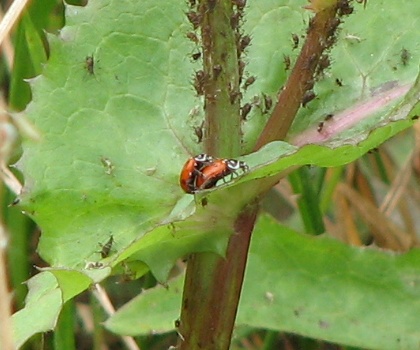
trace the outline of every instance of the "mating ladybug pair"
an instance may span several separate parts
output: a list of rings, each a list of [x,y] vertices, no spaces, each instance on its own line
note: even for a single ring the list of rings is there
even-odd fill
[[[208,189],[214,187],[218,181],[229,175],[234,176],[239,169],[246,173],[249,169],[248,166],[245,162],[232,159],[214,159],[213,157],[206,154],[200,154],[198,155],[187,160],[187,161],[182,169],[180,176],[180,187],[187,193],[194,193],[199,190]]]

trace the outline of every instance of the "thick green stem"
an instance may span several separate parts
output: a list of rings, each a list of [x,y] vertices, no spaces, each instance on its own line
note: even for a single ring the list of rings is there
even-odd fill
[[[234,227],[226,229],[231,236],[225,259],[213,253],[198,253],[191,256],[188,261],[179,329],[180,336],[178,349],[199,350],[229,349],[245,268],[251,234],[255,220],[257,209],[254,207],[239,216]],[[192,2],[191,10],[187,15],[194,27],[201,27],[203,70],[196,72],[195,86],[198,94],[204,94],[205,104],[204,144],[206,152],[217,157],[234,157],[240,154],[241,146],[240,96],[239,89],[240,76],[238,58],[241,51],[238,47],[240,39],[237,28],[231,24],[233,16],[244,9],[234,5],[232,0],[201,0],[196,8]]]
[[[236,156],[240,154],[241,136],[241,125],[239,109],[240,107],[238,53],[237,44],[238,40],[236,31],[232,29],[231,20],[234,12],[231,0],[201,0],[199,10],[202,21],[201,29],[202,37],[204,73],[202,81],[205,101],[205,129],[204,139],[206,151],[213,156],[224,157]]]

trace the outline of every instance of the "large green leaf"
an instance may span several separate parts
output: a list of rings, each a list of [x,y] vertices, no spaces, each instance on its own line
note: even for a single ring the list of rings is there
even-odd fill
[[[262,216],[257,223],[253,236],[237,320],[237,324],[295,333],[348,345],[372,349],[418,349],[420,338],[418,327],[420,320],[420,251],[417,249],[405,254],[377,250],[373,248],[360,248],[348,246],[332,238],[302,235],[280,224],[268,216]],[[168,290],[160,287],[140,295],[127,304],[106,322],[107,328],[121,334],[144,335],[157,330],[162,332],[173,330],[175,320],[179,314],[182,292],[182,277],[169,283]]]

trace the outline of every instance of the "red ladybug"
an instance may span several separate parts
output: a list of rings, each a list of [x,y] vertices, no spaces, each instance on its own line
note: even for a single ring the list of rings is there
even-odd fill
[[[200,173],[196,175],[195,186],[196,190],[208,189],[214,187],[218,181],[224,178],[229,175],[237,175],[237,170],[241,170],[246,173],[249,169],[248,165],[244,162],[233,159],[218,159],[201,169]]]
[[[182,189],[187,193],[194,193],[197,189],[195,184],[197,175],[201,174],[201,170],[205,167],[209,165],[213,162],[213,157],[206,154],[200,154],[190,158],[184,165],[181,172],[179,182]]]

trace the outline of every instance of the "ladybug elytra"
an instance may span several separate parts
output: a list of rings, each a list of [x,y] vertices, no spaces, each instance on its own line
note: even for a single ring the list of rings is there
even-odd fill
[[[195,182],[197,177],[202,169],[213,162],[213,157],[203,153],[193,157],[189,158],[183,167],[180,176],[179,182],[182,189],[187,193],[193,193],[196,191],[196,187]]]

